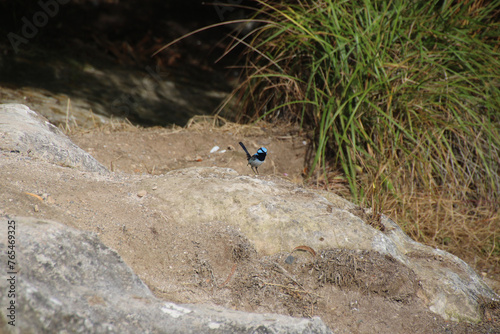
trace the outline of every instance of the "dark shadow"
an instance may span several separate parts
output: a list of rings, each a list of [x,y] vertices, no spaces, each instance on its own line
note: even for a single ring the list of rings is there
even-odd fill
[[[219,6],[205,4],[201,1],[178,1],[140,0],[120,1],[98,0],[50,0],[34,1],[20,0],[16,1],[0,1],[0,46],[3,51],[0,55],[0,86],[41,88],[56,94],[64,94],[71,98],[85,99],[92,107],[94,113],[108,116],[125,117],[137,124],[148,125],[184,124],[188,119],[197,114],[210,114],[215,110],[224,97],[232,89],[230,82],[237,73],[226,69],[237,62],[238,56],[236,52],[216,63],[217,59],[222,55],[229,40],[226,36],[230,29],[222,27],[208,30],[185,39],[152,58],[154,52],[172,40],[201,27],[220,22],[238,9],[226,10]]]

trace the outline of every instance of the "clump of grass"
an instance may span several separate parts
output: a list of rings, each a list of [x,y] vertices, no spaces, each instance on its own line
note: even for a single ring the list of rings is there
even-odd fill
[[[329,158],[333,158],[346,174],[354,196],[359,200],[364,199],[364,190],[357,183],[357,173],[377,170],[374,181],[381,180],[390,189],[390,165],[412,170],[414,179],[419,185],[444,184],[450,180],[473,187],[478,182],[487,185],[494,197],[500,186],[499,161],[500,60],[497,45],[499,26],[492,18],[494,6],[470,1],[451,3],[439,1],[416,1],[411,3],[399,1],[296,1],[293,5],[259,0],[263,8],[257,15],[269,21],[254,33],[249,44],[251,53],[248,64],[248,78],[240,91],[245,113],[249,118],[293,119],[315,130],[316,155],[311,167],[324,166]]]
[[[496,18],[500,13],[494,2],[480,0],[458,1],[370,1],[366,0],[332,1],[257,1],[260,7],[255,17],[262,25],[247,36],[235,40],[248,46],[247,77],[237,92],[243,107],[240,119],[297,122],[313,133],[315,154],[309,169],[309,177],[317,170],[326,174],[330,166],[340,169],[349,185],[354,202],[381,209],[386,205],[393,212],[408,212],[402,221],[414,221],[417,227],[408,228],[412,234],[422,241],[444,245],[446,238],[462,237],[487,224],[499,229],[500,159],[500,56],[498,45],[500,25]],[[467,227],[459,234],[440,237],[443,226],[436,226],[428,231],[419,227],[423,219],[417,208],[408,204],[419,202],[421,197],[438,205],[425,206],[428,215],[436,208],[434,219],[448,217]],[[481,242],[492,244],[493,250],[498,239],[490,227]],[[458,206],[467,212],[455,216],[448,214]],[[481,207],[488,206],[489,210],[479,210],[473,206]],[[438,201],[446,197],[446,206]]]

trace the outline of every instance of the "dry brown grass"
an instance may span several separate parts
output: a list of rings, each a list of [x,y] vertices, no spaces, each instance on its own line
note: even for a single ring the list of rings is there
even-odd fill
[[[74,121],[72,125],[70,120],[63,124],[59,124],[59,129],[67,135],[71,135],[83,133],[94,132],[107,132],[130,131],[138,131],[141,127],[137,125],[132,124],[128,119],[112,119],[106,123],[102,123],[94,122],[94,125],[91,127],[84,127],[79,125]]]
[[[401,226],[405,232],[415,240],[424,244],[442,249],[456,255],[470,264],[480,271],[498,278],[500,277],[500,203],[488,196],[489,191],[470,193],[470,189],[459,189],[455,183],[449,183],[444,185],[418,186],[410,178],[400,177],[393,178],[388,189],[388,184],[381,181],[371,183],[368,176],[364,177],[366,184],[366,199],[364,205],[368,207],[373,207],[375,212],[381,212],[389,216]]]
[[[495,205],[484,200],[472,201],[461,200],[445,189],[436,189],[432,192],[401,192],[398,199],[388,196],[384,199],[382,211],[390,216],[416,241],[451,252],[463,259],[478,269],[487,273],[496,275],[500,275],[500,216]]]

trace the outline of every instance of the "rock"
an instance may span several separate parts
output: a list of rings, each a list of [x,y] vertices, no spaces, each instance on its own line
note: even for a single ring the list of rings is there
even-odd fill
[[[384,263],[377,254],[389,257],[389,262],[395,261],[401,268],[401,281],[394,286],[394,294],[388,297],[397,299],[413,293],[419,296],[432,311],[447,319],[478,322],[482,315],[480,309],[483,301],[499,301],[500,299],[466,263],[450,253],[417,243],[407,236],[396,223],[383,215],[371,225],[368,220],[371,216],[351,203],[330,193],[330,201],[322,196],[287,182],[238,175],[234,170],[221,168],[189,168],[170,172],[162,179],[144,180],[139,186],[143,188],[158,186],[155,194],[160,200],[160,207],[171,219],[188,224],[200,221],[222,221],[239,229],[252,243],[259,254],[270,255],[282,252],[290,252],[299,245],[306,245],[316,251],[338,249],[370,252],[370,261],[379,265]],[[372,266],[370,270],[376,270],[378,266]]]
[[[256,314],[234,311],[216,307],[183,304],[179,305],[157,299],[115,251],[105,246],[94,234],[83,232],[56,222],[38,220],[31,218],[16,218],[16,245],[17,273],[14,284],[4,279],[0,280],[0,305],[8,305],[12,299],[5,292],[14,287],[16,295],[15,327],[10,325],[6,307],[1,307],[0,332],[5,333],[204,333],[253,333],[257,332],[288,333],[331,333],[327,326],[317,317],[311,319],[295,318],[273,314]],[[0,246],[4,251],[7,245],[1,241]]]
[[[2,104],[0,107],[0,150],[16,152],[57,164],[65,166],[79,168],[86,171],[104,173],[108,173],[107,169],[90,155],[77,146],[56,127],[47,121],[44,117],[40,116],[25,105],[17,104]]]
[[[53,332],[72,325],[72,331],[101,332],[155,332],[168,328],[170,332],[191,326],[193,332],[202,332],[208,327],[221,332],[250,331],[261,327],[270,331],[288,331],[287,327],[320,332],[328,330],[318,319],[307,320],[270,315],[262,317],[204,306],[166,304],[155,297],[110,247],[114,248],[157,295],[185,301],[192,296],[204,295],[196,300],[253,310],[272,287],[287,289],[289,283],[302,288],[294,295],[283,293],[288,300],[304,300],[303,304],[292,305],[283,299],[274,301],[272,311],[295,315],[287,307],[303,310],[314,304],[315,300],[300,299],[306,294],[325,285],[330,290],[353,291],[358,288],[370,295],[379,296],[390,301],[405,302],[416,299],[428,309],[446,319],[478,322],[486,305],[498,305],[500,299],[465,262],[446,252],[417,243],[410,238],[389,217],[374,214],[330,193],[316,193],[278,178],[242,176],[232,169],[215,167],[176,170],[161,176],[101,174],[86,175],[78,170],[47,164],[61,156],[70,157],[83,152],[25,106],[4,105],[0,111],[1,146],[3,150],[26,152],[29,146],[38,147],[39,161],[11,159],[18,153],[4,153],[5,159],[0,159],[0,186],[9,196],[7,201],[0,198],[0,205],[7,214],[33,212],[33,188],[42,188],[41,194],[57,194],[58,202],[47,206],[43,199],[37,216],[49,218],[56,216],[59,222],[99,233],[99,238],[55,223],[20,218],[19,249],[19,324],[25,323],[35,328],[34,332]],[[0,280],[1,305],[7,305],[6,281]],[[139,200],[135,195],[146,189],[155,189]],[[25,134],[46,134],[43,141]],[[22,131],[22,120],[29,121],[27,130]],[[14,125],[11,134],[5,126],[6,122]],[[239,322],[239,318],[252,319],[251,323]],[[332,314],[318,308],[326,317]],[[331,326],[335,320],[324,318]],[[297,250],[309,250],[304,256]],[[0,318],[0,327],[8,320]],[[282,280],[274,283],[276,275]],[[269,317],[278,320],[268,323]]]

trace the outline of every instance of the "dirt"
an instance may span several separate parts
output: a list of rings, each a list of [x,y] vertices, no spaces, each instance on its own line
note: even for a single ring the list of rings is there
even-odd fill
[[[237,142],[243,141],[252,154],[261,146],[268,148],[268,157],[259,170],[262,178],[283,178],[301,184],[308,139],[297,128],[275,128],[269,125],[253,126],[227,125],[220,127],[194,122],[187,128],[154,128],[144,129],[121,125],[77,132],[69,135],[75,143],[90,153],[114,173],[97,177],[91,174],[26,158],[16,153],[3,152],[0,185],[7,195],[0,200],[0,213],[53,219],[72,226],[97,233],[104,243],[115,249],[159,298],[180,303],[207,303],[250,312],[271,312],[301,317],[319,316],[337,333],[489,333],[500,332],[500,309],[485,305],[484,321],[478,324],[457,323],[445,320],[429,311],[418,297],[418,281],[413,272],[399,266],[390,258],[367,252],[357,252],[335,249],[316,254],[305,249],[263,257],[258,254],[248,240],[235,229],[221,222],[204,222],[194,227],[173,220],[156,209],[154,201],[133,186],[138,178],[154,178],[174,169],[195,166],[215,166],[232,168],[242,174],[253,175]],[[209,153],[216,146],[220,147],[217,151]]]

